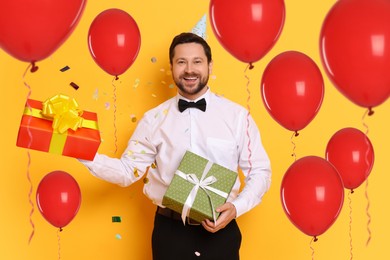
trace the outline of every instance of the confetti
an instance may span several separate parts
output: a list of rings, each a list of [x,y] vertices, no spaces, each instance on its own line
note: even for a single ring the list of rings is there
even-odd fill
[[[136,78],[133,86],[133,88],[137,88],[138,87],[140,83],[140,79],[137,78],[137,80]]]
[[[143,180],[143,183],[146,184],[150,181],[149,180],[146,176]]]
[[[95,101],[98,100],[98,94],[99,92],[97,87],[94,92],[92,97],[94,101],[95,99]]]
[[[71,81],[70,86],[71,86],[76,90],[78,90],[79,87],[76,83],[72,82]]]
[[[170,83],[169,88],[172,88],[170,89],[174,88],[174,84],[171,84]]]
[[[157,62],[157,58],[156,57],[152,57],[151,60],[152,63],[156,63]]]
[[[112,216],[112,222],[116,222],[120,223],[121,221],[121,217],[119,216]]]
[[[154,169],[157,167],[156,162],[154,162],[151,164],[151,168]]]
[[[158,96],[156,94],[152,94],[152,97],[156,98]]]
[[[135,123],[137,120],[136,116],[134,115],[130,115],[131,119],[131,121]]]
[[[134,168],[133,172],[135,177],[138,178],[139,176],[137,168]]]
[[[168,114],[168,109],[164,109],[166,110],[163,110],[163,114],[166,115]]]
[[[108,110],[110,109],[110,104],[111,103],[107,102],[105,104],[105,109]]]
[[[68,66],[66,66],[62,68],[59,70],[62,72],[64,72],[70,69],[70,67]]]
[[[196,256],[200,256],[201,254],[200,253],[196,251],[195,254]]]
[[[117,234],[115,235],[116,239],[120,240],[122,238],[120,234]]]

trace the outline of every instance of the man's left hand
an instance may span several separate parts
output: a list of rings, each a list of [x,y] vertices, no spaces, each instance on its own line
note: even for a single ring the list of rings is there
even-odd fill
[[[221,206],[216,209],[216,211],[220,213],[216,223],[208,219],[206,219],[202,222],[202,226],[208,231],[214,233],[223,228],[227,226],[236,216],[236,209],[235,207],[232,203],[228,202]]]

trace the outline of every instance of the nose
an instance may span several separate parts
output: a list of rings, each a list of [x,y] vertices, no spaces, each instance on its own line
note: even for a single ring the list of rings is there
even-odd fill
[[[187,63],[185,67],[185,72],[187,72],[188,73],[193,71],[193,69],[191,63]]]

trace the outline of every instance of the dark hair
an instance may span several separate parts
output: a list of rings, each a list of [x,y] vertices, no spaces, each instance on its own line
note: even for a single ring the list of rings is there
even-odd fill
[[[194,43],[201,44],[204,50],[208,62],[209,64],[212,60],[212,56],[211,49],[207,42],[201,37],[193,33],[185,32],[174,37],[170,46],[169,51],[169,56],[170,64],[172,64],[172,60],[175,53],[174,50],[177,45],[181,44],[190,43]]]

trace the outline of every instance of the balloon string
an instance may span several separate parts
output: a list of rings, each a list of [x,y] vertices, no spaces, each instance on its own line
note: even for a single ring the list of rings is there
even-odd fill
[[[117,75],[112,81],[113,91],[113,95],[114,105],[113,103],[114,109],[113,121],[114,129],[114,133],[115,149],[114,153],[116,154],[116,153],[118,149],[117,140],[118,142],[117,133],[116,119],[117,105],[116,103],[117,99],[117,94],[116,96],[117,89],[115,83],[114,85],[114,80],[116,80],[118,79]]]
[[[316,242],[317,240],[317,239],[315,236],[311,239],[310,244],[310,248],[312,252],[311,256],[312,258],[312,260],[314,260],[315,251],[313,246],[313,242]]]
[[[365,195],[367,203],[366,209],[367,223],[367,227],[368,237],[366,242],[366,246],[368,246],[370,242],[371,238],[371,231],[370,227],[371,221],[371,216],[369,211],[370,207],[370,200],[368,194],[368,178],[366,179],[365,190]],[[365,129],[366,129],[365,134],[365,141],[367,145],[367,148],[365,156],[365,161],[367,166],[367,170],[370,170],[370,164],[368,160],[368,156],[370,147],[370,144],[368,138],[369,128],[365,121],[366,116],[371,114],[372,116],[372,110],[368,109],[364,114],[362,118],[362,123]],[[369,173],[370,172],[367,172],[367,177]]]
[[[352,202],[351,195],[353,192],[353,190],[351,190],[348,195],[349,205],[350,212],[349,213],[350,222],[349,223],[349,230],[350,246],[350,259],[352,260],[353,258],[353,252],[352,235]]]
[[[58,260],[62,259],[61,258],[61,241],[60,232],[62,232],[62,228],[60,228],[57,230],[57,234],[58,250]]]
[[[290,139],[293,146],[293,148],[291,156],[295,157],[294,158],[294,161],[296,161],[297,157],[295,152],[296,146],[295,141],[294,143],[293,138],[297,136],[296,132],[294,132],[291,137]]]
[[[29,221],[32,227],[32,231],[29,237],[28,243],[30,244],[35,232],[35,226],[33,221],[32,218],[34,211],[34,204],[32,198],[33,188],[33,184],[31,179],[30,170],[31,160],[31,156],[29,150],[31,146],[33,137],[29,126],[30,126],[31,121],[32,117],[28,117],[27,126],[27,131],[29,138],[29,142],[27,148],[27,158],[28,158],[26,174],[30,187],[28,194],[29,203],[31,206],[31,208],[29,216]],[[28,91],[28,93],[26,99],[26,103],[30,113],[32,113],[32,109],[28,101],[31,95],[32,90],[31,89],[30,85],[27,83],[25,78],[28,70],[34,65],[30,64],[29,64],[26,69],[23,75],[23,82],[26,87],[27,87]]]
[[[252,167],[251,156],[252,158],[252,151],[250,147],[251,143],[251,139],[249,133],[249,127],[250,121],[249,121],[251,110],[249,103],[251,97],[251,93],[249,87],[250,83],[250,79],[247,75],[246,72],[248,68],[251,69],[251,65],[248,65],[244,71],[245,75],[246,80],[247,78],[246,90],[248,95],[247,100],[247,109],[248,111],[246,119],[247,123],[246,134],[248,138],[248,159],[249,167],[248,172],[247,174],[249,175],[251,171]]]

